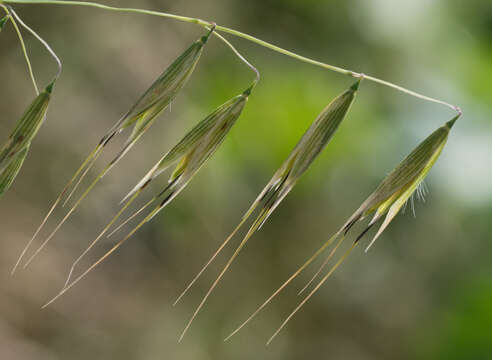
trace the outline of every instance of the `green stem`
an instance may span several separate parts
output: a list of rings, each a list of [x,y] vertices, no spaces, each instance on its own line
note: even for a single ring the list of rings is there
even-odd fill
[[[297,54],[277,46],[257,38],[250,35],[236,30],[221,26],[217,25],[215,30],[225,32],[230,34],[250,41],[262,46],[270,49],[277,52],[304,62],[317,66],[349,76],[356,77],[361,75],[350,70],[345,69],[314,60]]]
[[[93,2],[79,1],[48,0],[1,0],[0,3],[31,4],[63,5],[82,6],[89,7],[93,7],[101,9],[106,10],[117,12],[135,13],[162,17],[171,18],[180,21],[196,24],[203,26],[209,26],[211,22],[207,22],[199,19],[155,11],[142,9],[132,8],[127,8],[115,7]]]
[[[27,64],[28,69],[30,77],[32,81],[35,91],[36,95],[39,95],[39,91],[33,72],[32,66],[29,57],[27,53],[26,47],[24,42],[23,37],[17,24],[14,18],[6,6],[2,5],[2,1],[0,1],[0,6],[10,17],[10,19],[19,39],[24,57]]]
[[[394,89],[407,94],[427,101],[432,102],[446,106],[461,114],[462,112],[459,107],[443,101],[416,92],[378,78],[342,68],[311,59],[295,53],[242,32],[222,26],[217,25],[215,30],[231,34],[231,35],[242,38],[287,56],[291,57],[300,61],[324,68],[331,71],[357,78],[362,78]],[[100,3],[81,1],[45,0],[0,0],[0,3],[31,4],[40,4],[63,5],[81,6],[92,7],[117,12],[135,13],[169,18],[184,22],[195,24],[206,28],[210,27],[213,23],[196,18],[182,16],[156,11],[132,8],[123,8],[108,6]]]
[[[255,85],[260,79],[260,74],[256,67],[255,67],[242,55],[239,52],[230,42],[217,32],[214,32],[214,35],[217,37],[227,45],[241,61],[245,63],[256,75],[256,77],[254,81]]]
[[[23,21],[12,8],[13,7],[7,6],[8,10],[22,26],[34,36],[46,49],[54,59],[57,64],[58,70],[55,76],[53,81],[56,81],[61,74],[62,68],[62,64],[60,60],[56,54],[45,40],[40,37],[35,31],[26,24]]]

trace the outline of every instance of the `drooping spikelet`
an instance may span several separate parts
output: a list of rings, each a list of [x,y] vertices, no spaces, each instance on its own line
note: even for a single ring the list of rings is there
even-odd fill
[[[214,29],[213,27],[207,35],[203,36],[196,41],[167,68],[164,72],[141,97],[129,111],[105,136],[101,141],[103,143],[107,142],[115,134],[122,131],[129,126],[134,125],[133,130],[119,154],[112,160],[109,166],[114,165],[144,133],[152,124],[156,117],[169,105],[186,83],[195,68],[203,50],[203,48]]]
[[[260,194],[243,217],[239,224],[190,283],[176,301],[176,304],[214,259],[261,203],[261,209],[247,233],[197,308],[184,330],[179,340],[181,340],[194,319],[215,287],[248,240],[265,222],[279,204],[295,185],[300,177],[324,148],[335,133],[350,107],[355,97],[360,81],[357,81],[354,85],[333,100],[318,116]]]
[[[65,216],[29,259],[24,266],[28,265],[39,252],[50,240],[97,183],[130,149],[153,123],[161,112],[166,109],[186,83],[195,68],[203,50],[203,48],[214,28],[214,26],[208,33],[196,41],[177,58],[155,81],[120,120],[105,134],[97,145],[75,173],[57,198],[38,228],[22,252],[14,268],[15,269],[36,237],[47,221],[49,217],[64,196],[68,194],[65,200],[65,204],[89,171],[105,147],[115,135],[133,125],[133,129],[122,149],[118,153],[99,174],[75,203]]]
[[[222,105],[195,126],[168,152],[158,162],[124,199],[129,199],[126,203],[97,237],[73,264],[64,287],[60,293],[48,303],[45,306],[54,301],[79,281],[137,231],[142,226],[150,220],[179,194],[203,165],[217,149],[239,117],[256,82],[251,87]],[[154,202],[159,203],[141,222],[110,250],[71,283],[68,283],[76,265],[107,231],[123,212],[138,196],[147,185],[165,170],[176,163],[175,168],[169,179],[169,183],[158,195],[153,198],[136,213],[138,214]]]
[[[54,83],[51,83],[48,87],[37,96],[26,110],[18,122],[6,142],[0,150],[0,196],[8,190],[12,184],[20,170],[29,150],[31,142],[34,138],[39,130],[45,119]]]
[[[6,142],[0,150],[0,172],[1,172],[8,167],[11,161],[22,151],[29,146],[32,140],[36,135],[44,121],[48,107],[54,83],[51,83],[46,89],[39,94],[26,110],[18,122]]]
[[[320,273],[334,254],[347,233],[356,222],[373,213],[373,218],[347,251],[330,269],[319,282],[291,313],[268,341],[269,344],[297,311],[301,308],[332,274],[345,259],[371,227],[386,213],[386,217],[381,226],[368,247],[368,249],[380,235],[420,185],[440,155],[446,143],[450,130],[461,113],[436,130],[415,148],[391,173],[387,175],[376,189],[362,204],[338,231],[327,241],[259,307],[253,312],[251,316],[225,339],[228,339],[242,328],[254,317],[296,277],[320,255],[337,237],[341,238],[326,258],[314,276],[308,283],[308,286]],[[308,287],[306,285],[301,292]]]
[[[158,176],[169,167],[177,163],[176,167],[169,179],[169,183],[175,182],[178,177],[182,177],[191,178],[202,164],[206,161],[221,143],[241,113],[246,103],[252,88],[251,86],[246,91],[223,104],[199,123],[189,132],[184,136],[182,140],[167,153],[160,160],[122,201],[125,200],[141,189]]]

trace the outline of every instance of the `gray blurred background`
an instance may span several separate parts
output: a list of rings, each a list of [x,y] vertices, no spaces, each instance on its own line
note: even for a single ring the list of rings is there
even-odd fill
[[[330,144],[232,266],[181,344],[176,339],[231,251],[231,245],[176,308],[171,303],[238,222],[250,204],[321,109],[353,81],[348,78],[289,58],[240,39],[228,37],[262,73],[262,78],[239,121],[217,153],[175,201],[83,281],[45,311],[39,307],[61,288],[71,263],[118,210],[118,201],[191,126],[224,101],[244,90],[253,74],[215,37],[207,45],[194,75],[175,101],[137,145],[97,187],[32,265],[12,278],[9,274],[15,260],[67,180],[100,138],[178,54],[205,31],[197,26],[149,16],[112,13],[90,8],[43,5],[16,5],[19,14],[50,43],[65,64],[63,74],[56,86],[48,116],[12,189],[0,200],[0,359],[9,359],[329,359],[490,359],[492,315],[491,217],[492,213],[491,154],[492,6],[489,0],[339,1],[289,0],[133,1],[105,1],[109,5],[148,8],[216,21],[313,58],[379,77],[461,106],[465,114],[453,129],[445,150],[426,181],[430,192],[425,203],[416,202],[416,219],[410,211],[398,216],[367,255],[359,247],[268,347],[265,342],[300,299],[296,294],[313,272],[315,266],[290,286],[247,327],[225,344],[223,340],[350,216],[384,176],[427,135],[453,116],[450,110],[365,81],[351,112]],[[9,24],[0,35],[0,107],[2,115],[1,138],[5,139],[34,95],[15,33]],[[39,84],[46,84],[56,70],[52,60],[38,43],[25,34]],[[125,232],[102,242],[83,264],[83,268],[112,246]],[[143,202],[167,182],[164,176],[143,194]],[[122,143],[115,142],[95,169],[101,168]],[[52,217],[44,236],[64,214],[61,209]]]

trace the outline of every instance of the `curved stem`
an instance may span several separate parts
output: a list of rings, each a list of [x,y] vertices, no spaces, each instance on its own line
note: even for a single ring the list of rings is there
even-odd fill
[[[44,39],[41,38],[35,31],[22,21],[22,20],[12,8],[12,7],[8,6],[9,11],[21,25],[35,37],[47,50],[54,59],[56,61],[58,68],[57,74],[55,76],[55,81],[60,76],[62,69],[62,64],[59,58],[56,54]]]
[[[87,7],[92,7],[110,11],[118,12],[135,13],[170,18],[180,21],[196,24],[203,26],[209,26],[210,22],[208,22],[195,18],[188,17],[182,16],[161,12],[149,10],[133,8],[127,8],[115,7],[102,4],[94,2],[78,1],[48,0],[4,0],[0,2],[1,3],[32,4],[62,5],[82,6]]]
[[[386,86],[415,97],[446,106],[461,114],[461,109],[457,106],[416,92],[384,80],[357,72],[317,61],[295,53],[242,32],[222,26],[217,25],[215,30],[230,34],[247,40],[282,54],[313,65],[356,78],[363,77],[367,80]],[[208,28],[213,23],[196,18],[182,16],[156,11],[132,8],[124,8],[114,7],[94,2],[78,1],[50,0],[0,0],[0,3],[37,4],[66,5],[93,7],[110,11],[143,14],[169,18],[184,22],[195,24]]]
[[[354,77],[361,75],[353,71],[314,60],[287,50],[275,45],[242,32],[222,26],[216,25],[216,31],[220,31],[228,33],[237,37],[239,37],[255,43],[259,45],[277,52],[282,54],[313,65],[317,66],[346,75]]]
[[[460,115],[462,115],[462,111],[461,108],[455,105],[445,102],[441,100],[426,96],[405,88],[384,80],[374,77],[363,74],[361,74],[364,78],[366,80],[381,84],[388,87],[392,88],[420,99],[439,104],[446,106],[457,112]]]
[[[22,35],[18,26],[14,18],[10,12],[10,11],[6,6],[2,5],[2,3],[0,0],[0,6],[10,17],[13,26],[16,32],[20,42],[23,53],[23,55],[26,61],[30,77],[32,81],[35,91],[36,95],[39,95],[39,90],[34,76],[33,71],[31,64],[25,45]]]
[[[223,36],[216,32],[214,32],[214,35],[224,42],[235,54],[239,59],[243,62],[256,74],[255,83],[259,82],[260,78],[260,74],[256,67],[254,67],[251,63],[246,60],[244,56],[242,56],[234,46],[226,39]]]

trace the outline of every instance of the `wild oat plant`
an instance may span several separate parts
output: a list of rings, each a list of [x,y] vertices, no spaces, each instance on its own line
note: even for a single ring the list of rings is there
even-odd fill
[[[348,219],[327,241],[233,332],[226,339],[237,333],[294,279],[327,249],[331,248],[321,265],[300,293],[306,291],[317,278],[321,277],[268,341],[269,344],[291,318],[319,289],[353,250],[372,226],[381,221],[379,229],[367,247],[366,252],[393,219],[414,195],[424,196],[423,181],[443,150],[452,127],[462,113],[458,107],[371,76],[337,67],[307,58],[241,32],[198,19],[142,9],[112,7],[97,3],[80,1],[0,0],[0,8],[6,13],[0,20],[0,31],[11,24],[18,37],[36,96],[17,122],[9,137],[0,150],[0,196],[11,187],[27,156],[33,140],[46,118],[49,102],[62,69],[61,62],[49,45],[19,17],[10,4],[48,4],[92,7],[113,12],[124,12],[169,18],[203,27],[206,32],[183,51],[142,94],[100,139],[55,200],[44,219],[21,253],[11,273],[15,272],[57,206],[66,204],[112,139],[131,128],[125,143],[76,201],[62,219],[23,264],[25,268],[47,244],[100,180],[124,157],[178,95],[194,71],[209,39],[212,35],[221,41],[248,67],[254,72],[255,77],[243,92],[222,104],[199,122],[171,147],[123,199],[121,209],[71,266],[65,283],[60,292],[43,306],[49,305],[69,290],[177,197],[220,146],[240,116],[252,92],[260,79],[259,72],[221,33],[245,39],[300,61],[324,68],[357,79],[352,85],[329,103],[316,118],[254,201],[234,229],[176,300],[175,304],[180,300],[241,228],[250,222],[247,232],[195,310],[180,336],[181,340],[219,282],[246,243],[264,224],[333,137],[347,115],[363,80],[375,82],[415,97],[449,107],[458,114],[440,127],[419,144],[380,184]],[[40,93],[21,32],[22,27],[43,44],[56,62],[58,70],[52,81]],[[74,279],[72,277],[79,263],[104,235],[111,236],[150,207],[148,213],[111,249]],[[173,165],[174,169],[162,191],[154,195],[145,205],[107,233],[128,208],[156,178]],[[349,249],[325,270],[355,223],[365,219],[372,215],[364,230],[354,238]]]

